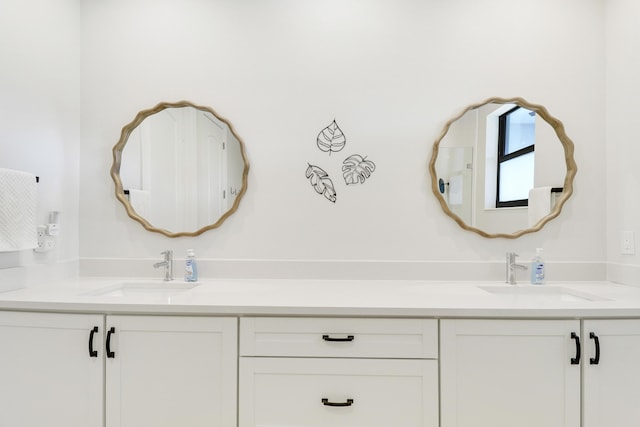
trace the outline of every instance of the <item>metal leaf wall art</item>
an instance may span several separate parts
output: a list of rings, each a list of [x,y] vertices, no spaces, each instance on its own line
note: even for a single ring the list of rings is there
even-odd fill
[[[363,184],[368,181],[372,173],[376,170],[376,166],[374,162],[359,154],[354,154],[347,157],[342,163],[341,171],[346,185],[350,185]],[[335,203],[337,199],[337,195],[334,183],[325,169],[307,162],[306,176],[316,193],[322,195],[328,200]],[[317,146],[320,151],[331,154],[332,153],[341,151],[346,145],[346,138],[335,120],[330,125],[322,129],[317,137]]]
[[[318,134],[317,141],[317,146],[321,151],[330,153],[340,151],[346,146],[346,138],[341,129],[334,120],[330,125],[326,127]]]
[[[328,200],[334,203],[336,202],[337,196],[333,182],[322,168],[314,165],[308,164],[308,167],[306,171],[306,176],[317,193],[323,195]]]
[[[375,163],[358,154],[354,154],[346,158],[343,162],[342,171],[344,180],[347,185],[362,184],[371,176],[371,173],[376,169]]]

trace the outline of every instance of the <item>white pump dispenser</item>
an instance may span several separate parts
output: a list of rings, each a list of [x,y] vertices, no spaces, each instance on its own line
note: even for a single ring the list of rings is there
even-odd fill
[[[198,282],[198,272],[197,263],[195,258],[195,254],[193,249],[187,249],[187,257],[185,261],[185,276],[184,278],[186,282]]]
[[[545,267],[544,262],[542,258],[542,248],[536,248],[536,254],[532,261],[531,266],[531,284],[545,284]]]

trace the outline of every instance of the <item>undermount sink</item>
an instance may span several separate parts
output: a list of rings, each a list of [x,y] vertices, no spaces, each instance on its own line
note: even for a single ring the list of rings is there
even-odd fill
[[[592,294],[567,288],[561,286],[545,285],[495,285],[491,286],[478,286],[478,288],[489,293],[514,299],[518,299],[524,301],[550,301],[573,302],[596,301],[602,301],[607,299]]]
[[[122,297],[138,296],[161,295],[171,295],[192,289],[198,285],[198,283],[186,282],[159,282],[151,281],[149,282],[125,282],[109,286],[86,293],[84,295],[99,296]]]

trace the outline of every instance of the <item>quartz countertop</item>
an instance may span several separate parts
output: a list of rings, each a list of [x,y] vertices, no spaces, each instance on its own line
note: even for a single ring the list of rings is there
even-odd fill
[[[368,280],[218,279],[203,280],[190,290],[162,289],[163,281],[156,279],[105,278],[81,278],[0,293],[0,309],[87,313],[200,315],[275,316],[342,316],[520,318],[585,318],[640,317],[640,288],[606,282],[562,282],[539,285],[520,284],[512,285],[496,282],[468,282]],[[119,288],[124,282],[131,286],[153,284],[155,291],[116,296],[106,291]],[[168,285],[180,283],[176,280]]]

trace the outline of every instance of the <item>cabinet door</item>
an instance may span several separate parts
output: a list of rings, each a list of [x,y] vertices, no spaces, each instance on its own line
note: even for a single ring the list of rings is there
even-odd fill
[[[580,423],[580,364],[571,364],[571,359],[577,356],[577,341],[571,338],[572,332],[579,336],[580,324],[577,320],[560,321],[548,320],[441,320],[441,427],[476,427],[481,426],[504,427],[578,427]]]
[[[583,323],[585,341],[584,380],[584,427],[625,427],[637,425],[640,421],[640,389],[638,385],[640,381],[640,320],[590,320]],[[599,354],[597,354],[597,345],[599,345]]]
[[[437,360],[348,359],[328,358],[286,358],[242,357],[240,364],[240,427],[277,426],[318,427],[438,427],[438,383]]]
[[[52,427],[101,427],[103,423],[103,356],[102,337],[104,318],[99,315],[84,315],[14,312],[0,312],[0,426],[23,427],[43,426]],[[89,340],[94,326],[99,331],[93,334],[91,345]],[[90,344],[96,353],[91,358]]]
[[[107,316],[106,401],[106,427],[173,427],[178,426],[201,427],[227,427],[236,425],[237,363],[237,318],[166,317],[160,316]]]

